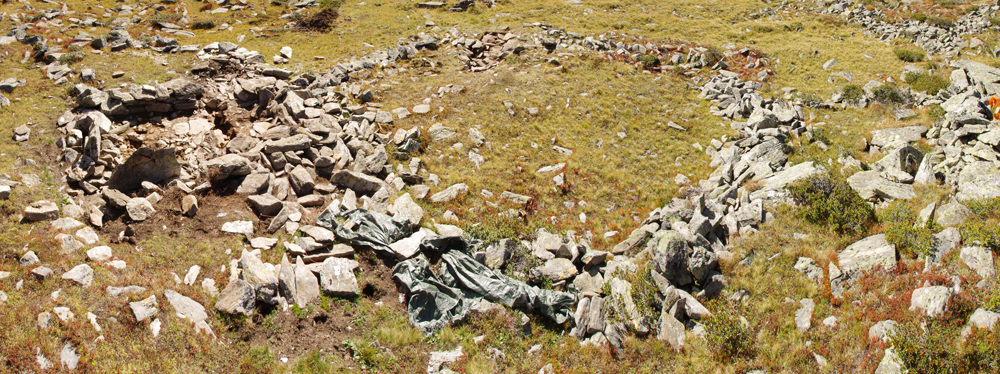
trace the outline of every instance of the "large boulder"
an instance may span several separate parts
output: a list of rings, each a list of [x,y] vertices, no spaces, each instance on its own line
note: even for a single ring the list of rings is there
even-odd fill
[[[994,265],[993,255],[992,251],[984,247],[978,246],[966,246],[961,249],[960,256],[961,260],[971,269],[977,273],[980,277],[987,278],[996,278],[996,271]]]
[[[330,183],[341,186],[352,190],[359,195],[373,195],[381,189],[387,186],[386,182],[372,176],[363,173],[346,170],[339,170],[330,177]]]
[[[235,279],[226,286],[219,295],[218,299],[215,305],[215,309],[222,312],[230,314],[235,314],[239,313],[247,315],[252,314],[256,301],[255,292],[253,286],[249,283],[242,279]]]
[[[59,208],[55,203],[44,200],[40,200],[33,203],[24,209],[24,219],[27,221],[35,221],[54,220],[59,218]]]
[[[958,189],[956,197],[959,201],[964,201],[996,197],[1000,197],[1000,169],[993,162],[977,161],[969,164],[964,167],[959,174],[957,183]]]
[[[847,179],[848,184],[864,199],[869,201],[879,199],[888,200],[905,199],[912,199],[916,196],[912,185],[894,182],[883,178],[878,171],[871,170],[856,173]]]
[[[874,146],[881,147],[895,143],[904,144],[908,144],[920,140],[927,131],[928,127],[920,125],[897,128],[874,130],[872,132],[872,138],[869,143]]]
[[[201,171],[211,176],[213,180],[222,180],[232,176],[242,176],[249,175],[253,170],[253,165],[247,158],[234,154],[227,154],[204,162],[201,166]]]
[[[911,304],[910,309],[915,311],[919,310],[924,312],[928,317],[935,317],[940,315],[947,309],[947,305],[951,295],[950,288],[943,286],[928,286],[915,289],[911,296]]]
[[[838,254],[839,267],[831,263],[829,273],[832,291],[835,296],[839,297],[842,293],[844,288],[859,277],[865,272],[878,268],[885,270],[894,270],[897,263],[897,255],[895,247],[887,242],[883,233],[859,240],[846,248]]]
[[[273,271],[268,268],[260,259],[251,253],[244,251],[239,262],[240,267],[242,268],[241,277],[252,286],[257,296],[257,300],[273,305],[278,303],[278,280]]]
[[[332,257],[323,261],[320,273],[320,286],[322,290],[330,296],[339,297],[355,297],[359,292],[359,287],[353,270],[359,266],[357,262],[349,259]]]

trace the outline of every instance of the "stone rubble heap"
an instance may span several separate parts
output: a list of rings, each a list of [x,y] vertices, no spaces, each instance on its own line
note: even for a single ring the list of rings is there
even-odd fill
[[[983,45],[981,40],[978,45],[973,45],[963,36],[981,34],[993,26],[990,19],[996,12],[1000,11],[1000,6],[994,5],[983,5],[962,16],[949,27],[944,27],[917,20],[907,20],[896,23],[886,22],[882,9],[878,8],[868,9],[863,3],[846,0],[823,0],[824,7],[819,13],[839,15],[847,18],[849,22],[858,24],[865,29],[869,36],[887,42],[901,37],[909,40],[929,53],[950,56],[954,56],[961,50],[969,47],[975,48]]]

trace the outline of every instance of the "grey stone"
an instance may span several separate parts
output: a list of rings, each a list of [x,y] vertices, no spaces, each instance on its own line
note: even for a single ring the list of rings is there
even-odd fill
[[[390,249],[395,253],[397,258],[401,260],[413,257],[419,252],[421,242],[424,238],[436,236],[435,234],[429,230],[422,228],[415,232],[408,237],[389,244]]]
[[[798,331],[803,332],[807,331],[811,326],[811,319],[813,315],[813,311],[815,307],[815,302],[811,299],[801,299],[800,302],[801,306],[795,313],[795,324]]]
[[[118,297],[122,295],[128,295],[137,296],[140,294],[145,293],[147,289],[141,286],[129,285],[131,286],[120,287],[108,286],[106,289],[106,293],[110,296],[114,297]]]
[[[493,270],[502,268],[511,257],[518,243],[513,240],[505,238],[498,241],[490,245],[486,248],[484,257],[485,259],[484,264]]]
[[[862,272],[868,271],[880,266],[883,270],[887,271],[895,269],[896,265],[896,251],[895,246],[888,243],[885,238],[885,234],[878,234],[860,240],[850,245],[838,254],[839,269],[851,277],[860,276]]]
[[[902,361],[895,352],[894,348],[890,347],[885,349],[884,355],[874,373],[875,374],[899,374],[907,372],[907,371]]]
[[[141,322],[152,316],[156,315],[159,311],[157,301],[155,295],[152,295],[147,298],[136,302],[130,302],[129,306],[137,322]]]
[[[253,222],[249,221],[233,221],[231,222],[227,222],[222,225],[221,230],[222,232],[240,234],[244,235],[249,237],[253,235]]]
[[[305,225],[300,227],[300,231],[313,238],[316,242],[323,243],[329,243],[333,242],[336,238],[333,232],[322,227],[309,225]]]
[[[298,196],[305,196],[311,194],[315,184],[314,178],[306,168],[301,165],[294,168],[289,174],[289,181],[292,187]]]
[[[390,209],[393,213],[393,218],[406,221],[413,227],[419,226],[424,215],[424,210],[414,202],[409,193],[405,193],[396,199]]]
[[[870,341],[876,341],[889,342],[896,330],[897,326],[897,322],[893,320],[884,320],[875,324],[869,328],[868,337]]]
[[[234,154],[228,154],[215,158],[205,162],[201,166],[202,172],[212,176],[214,180],[222,180],[232,176],[243,176],[248,175],[253,171],[253,167],[250,161],[244,157]]]
[[[19,260],[19,266],[24,267],[30,266],[36,264],[40,262],[37,256],[34,251],[27,251]]]
[[[544,265],[532,269],[529,273],[529,279],[536,283],[540,283],[544,279],[550,279],[553,283],[572,278],[578,274],[578,270],[573,264],[571,260],[563,258],[555,258],[546,261]]]
[[[592,267],[574,277],[573,284],[581,294],[579,295],[588,296],[596,296],[601,294],[601,289],[604,284],[604,278],[598,267]]]
[[[964,167],[959,174],[957,183],[958,187],[958,191],[955,197],[960,201],[964,201],[997,197],[1000,197],[1000,169],[994,163],[983,161],[978,161],[970,163]]]
[[[295,302],[300,308],[304,308],[310,303],[316,300],[320,299],[320,287],[316,275],[305,266],[302,257],[298,257],[294,269],[295,285],[296,289],[295,294]]]
[[[339,170],[331,176],[331,183],[348,188],[360,195],[373,195],[381,189],[387,186],[385,182],[377,178],[362,173],[345,170]]]
[[[126,210],[130,199],[127,195],[117,190],[108,188],[104,190],[102,194],[103,198],[107,201],[107,205],[112,208],[120,210]]]
[[[130,219],[138,222],[143,221],[151,217],[156,212],[151,203],[145,198],[138,197],[136,198],[131,198],[127,204],[126,209]]]
[[[359,287],[353,270],[358,267],[358,263],[353,260],[333,257],[323,261],[320,273],[320,286],[323,292],[335,297],[355,297],[359,292]]]
[[[196,197],[192,195],[186,195],[182,200],[182,214],[188,217],[193,217],[197,214],[198,210],[198,202]]]
[[[908,126],[908,127],[874,130],[872,132],[872,139],[869,143],[874,146],[881,147],[894,143],[911,143],[920,140],[927,131],[929,129],[925,126]]]
[[[252,313],[255,306],[256,298],[254,288],[251,284],[241,279],[235,279],[228,284],[221,292],[215,305],[215,309],[222,312],[230,314],[236,314],[238,313],[248,315]]]
[[[180,176],[181,169],[175,155],[175,148],[166,148],[155,150],[145,147],[140,147],[123,164],[115,167],[108,182],[109,188],[125,192],[130,192],[140,188],[143,181],[157,184],[163,184]]]
[[[276,140],[268,141],[265,145],[264,151],[268,154],[276,152],[285,152],[303,150],[311,147],[311,140],[307,134],[298,134],[296,135]]]
[[[864,199],[871,200],[878,198],[886,200],[904,199],[912,199],[916,196],[912,185],[899,183],[890,181],[881,177],[878,171],[871,170],[856,173],[847,179],[848,184]]]
[[[250,195],[247,199],[253,209],[261,216],[275,216],[281,211],[284,206],[282,201],[271,195],[264,194],[266,195]]]
[[[271,179],[271,174],[263,173],[255,173],[253,174],[247,175],[243,181],[237,189],[236,193],[241,194],[250,194],[252,195],[264,193],[266,191]]]
[[[437,193],[431,196],[431,201],[436,203],[447,202],[451,201],[468,192],[468,186],[464,183],[458,183],[450,186],[444,190]]]
[[[943,286],[928,286],[915,289],[911,296],[911,303],[910,310],[922,310],[928,317],[935,317],[940,315],[947,310],[947,305],[951,295],[950,288]]]
[[[196,301],[173,290],[168,289],[164,291],[164,295],[169,303],[174,309],[177,315],[188,319],[197,325],[206,320],[208,316],[204,307]]]
[[[102,263],[108,261],[113,257],[111,248],[107,246],[97,246],[87,251],[87,257],[92,261]]]
[[[799,257],[794,267],[797,270],[803,273],[808,278],[819,284],[823,281],[823,270],[813,259],[806,257]]]
[[[992,255],[992,251],[984,247],[978,246],[966,246],[961,249],[960,256],[961,260],[971,269],[977,273],[981,278],[995,278],[996,274]]]
[[[934,212],[934,220],[943,227],[956,226],[961,225],[971,213],[971,210],[954,199],[948,203],[936,208]]]
[[[28,221],[37,221],[54,220],[59,218],[59,208],[55,203],[44,200],[40,200],[32,203],[24,209],[24,219]]]
[[[93,269],[88,265],[84,264],[80,264],[75,267],[61,276],[62,279],[71,280],[76,282],[82,286],[87,287],[92,284],[94,275]]]
[[[278,292],[278,280],[274,273],[258,258],[252,254],[244,251],[238,263],[242,269],[241,278],[251,285],[256,293],[257,300],[272,305],[277,304]]]
[[[750,200],[756,200],[766,198],[773,196],[776,192],[784,190],[787,186],[797,181],[808,178],[823,171],[823,169],[814,165],[813,161],[807,161],[795,165],[773,174],[763,179],[763,187],[760,189],[751,193]]]
[[[658,239],[657,244],[652,254],[652,264],[655,271],[661,274],[674,285],[683,286],[691,284],[694,280],[688,264],[690,250],[687,242],[680,233],[672,230],[663,230],[656,233],[654,237]]]
[[[675,351],[679,352],[684,348],[685,331],[684,324],[677,320],[676,317],[669,313],[668,308],[662,308],[659,323],[659,332],[657,338],[662,341],[666,341]]]
[[[68,217],[63,217],[56,220],[50,223],[50,227],[63,231],[68,231],[85,225],[75,219]]]

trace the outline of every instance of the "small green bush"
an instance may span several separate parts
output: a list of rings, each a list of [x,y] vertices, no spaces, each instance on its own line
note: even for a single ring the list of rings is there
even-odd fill
[[[923,52],[918,50],[904,49],[894,49],[894,53],[899,60],[907,62],[918,62],[922,61],[926,58],[926,54]]]
[[[946,79],[940,76],[923,74],[921,73],[909,73],[906,77],[906,82],[916,91],[923,91],[930,95],[935,95],[941,90],[945,89],[949,86],[950,82]]]
[[[933,222],[928,222],[928,226],[920,225],[918,216],[908,204],[902,201],[894,201],[881,214],[880,221],[886,226],[885,230],[886,240],[895,246],[898,251],[905,256],[911,257],[927,256],[936,246],[936,240],[930,227],[934,227]]]
[[[864,92],[863,88],[859,85],[855,84],[850,84],[843,87],[842,99],[846,101],[856,101],[861,100],[864,96]]]
[[[994,17],[990,17],[989,19],[991,26],[1000,26],[1000,18]]]
[[[872,89],[872,99],[877,102],[898,104],[904,102],[905,98],[902,93],[894,85],[883,85]]]
[[[928,15],[924,13],[913,13],[915,14],[911,14],[910,18],[917,21],[924,22],[928,17]]]
[[[661,62],[657,56],[653,55],[644,55],[639,58],[639,61],[644,69],[654,69],[660,66]]]
[[[868,231],[875,218],[875,213],[870,204],[863,199],[843,179],[836,179],[826,172],[794,183],[788,187],[794,201],[803,208],[798,212],[808,222],[829,227],[839,233],[862,234]]]
[[[1000,198],[990,198],[968,201],[964,203],[972,213],[960,227],[960,231],[963,243],[981,245],[995,251],[1000,251],[1000,227],[997,222],[1000,217]]]
[[[719,312],[712,315],[705,320],[705,327],[708,332],[706,340],[711,350],[718,360],[724,363],[731,363],[751,360],[758,355],[755,333],[741,320],[733,308],[720,309],[716,308]]]

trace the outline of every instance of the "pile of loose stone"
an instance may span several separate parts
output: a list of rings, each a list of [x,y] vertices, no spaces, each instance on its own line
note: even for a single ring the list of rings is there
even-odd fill
[[[963,36],[980,34],[993,26],[990,19],[1000,8],[996,5],[983,5],[965,14],[956,21],[953,26],[945,28],[917,20],[907,20],[896,23],[885,22],[883,11],[879,8],[868,9],[863,3],[846,0],[825,0],[819,12],[824,13],[844,16],[849,22],[858,24],[863,27],[870,36],[885,41],[889,41],[902,37],[910,40],[916,45],[930,53],[954,56],[961,50],[967,48],[978,48],[984,46],[983,41],[975,37],[971,43]],[[993,55],[995,51],[987,51]]]

